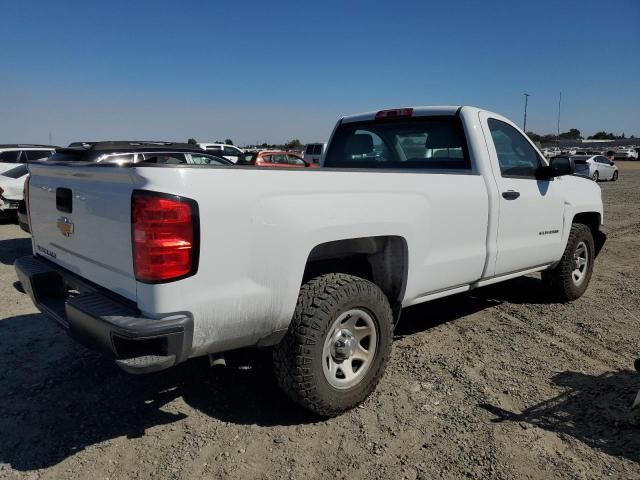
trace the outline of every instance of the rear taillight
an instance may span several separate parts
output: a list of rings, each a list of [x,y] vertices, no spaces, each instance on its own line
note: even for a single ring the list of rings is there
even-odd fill
[[[134,270],[137,281],[148,283],[159,283],[171,281],[193,275],[197,269],[199,242],[199,219],[197,203],[191,199],[149,191],[134,191],[132,198],[132,237]]]
[[[375,116],[375,120],[382,119],[394,118],[405,117],[412,117],[413,113],[413,108],[402,108],[400,109],[394,109],[378,111]]]

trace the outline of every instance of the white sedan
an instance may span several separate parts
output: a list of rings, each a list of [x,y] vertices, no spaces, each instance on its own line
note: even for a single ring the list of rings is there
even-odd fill
[[[575,164],[575,173],[578,175],[589,177],[595,181],[604,180],[609,180],[616,181],[618,178],[618,168],[604,156],[600,155],[591,156],[585,155],[571,157]]]

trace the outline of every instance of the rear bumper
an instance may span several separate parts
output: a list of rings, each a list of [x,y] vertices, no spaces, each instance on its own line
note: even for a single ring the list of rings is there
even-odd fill
[[[69,335],[89,348],[100,351],[114,359],[119,366],[130,373],[148,373],[168,368],[187,359],[191,350],[193,331],[193,319],[186,315],[176,315],[168,318],[154,319],[142,317],[133,303],[86,281],[40,257],[23,257],[15,261],[16,274],[25,291],[40,310],[66,330]]]

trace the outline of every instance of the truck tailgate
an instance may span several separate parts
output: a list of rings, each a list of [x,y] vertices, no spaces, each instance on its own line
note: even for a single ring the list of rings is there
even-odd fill
[[[131,230],[131,198],[133,187],[132,169],[84,164],[76,166],[32,165],[29,189],[29,208],[31,219],[34,253],[54,262],[60,266],[116,293],[132,300],[136,299],[136,282],[133,270]]]

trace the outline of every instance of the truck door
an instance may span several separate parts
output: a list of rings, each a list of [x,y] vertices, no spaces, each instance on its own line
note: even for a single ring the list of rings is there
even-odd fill
[[[492,170],[499,193],[499,202],[496,261],[493,276],[503,275],[551,263],[561,258],[561,244],[564,215],[564,202],[561,192],[562,179],[536,180],[535,170],[546,163],[531,142],[506,119],[481,112],[480,119],[488,149]]]

